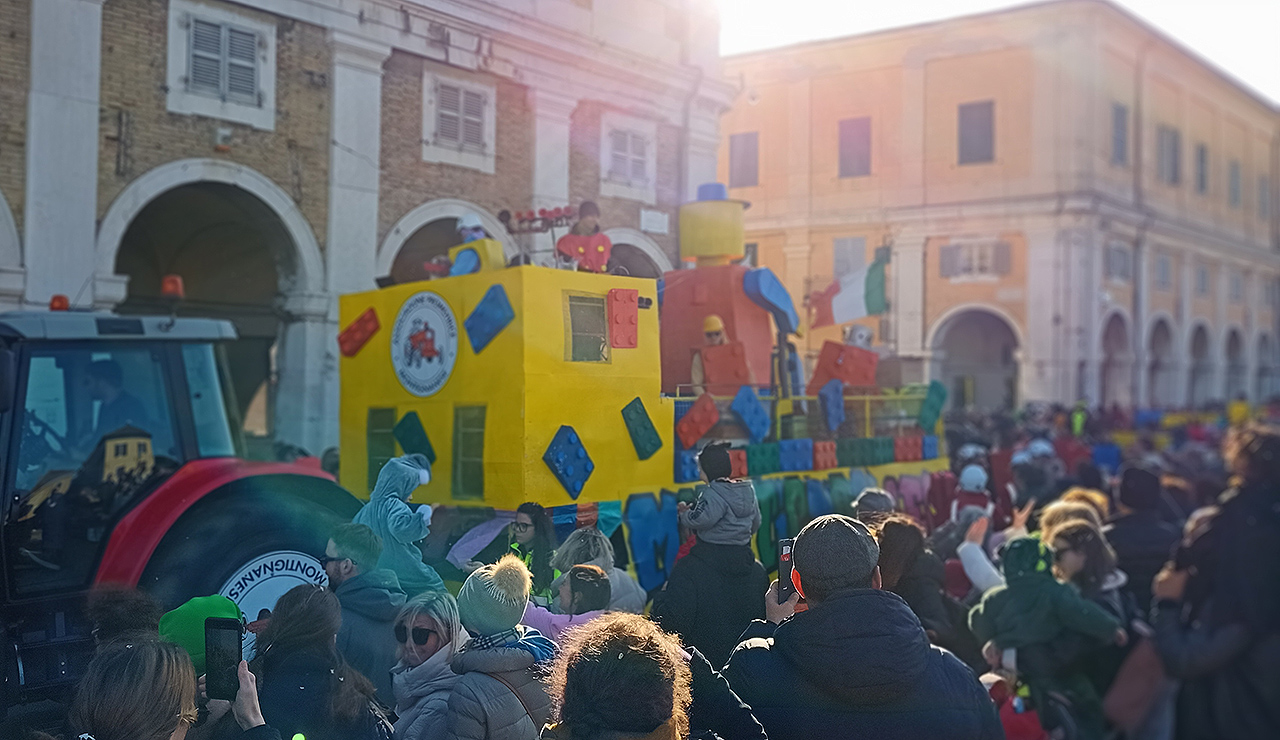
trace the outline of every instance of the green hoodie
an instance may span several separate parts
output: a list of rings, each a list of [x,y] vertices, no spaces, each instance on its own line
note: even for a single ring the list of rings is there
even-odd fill
[[[241,619],[241,612],[237,605],[228,598],[220,595],[211,595],[192,599],[164,615],[160,621],[159,630],[161,637],[180,646],[188,652],[194,665],[197,676],[205,674],[205,620],[210,617]]]
[[[1006,547],[1003,565],[1006,584],[989,590],[969,615],[970,628],[981,644],[993,639],[1000,649],[1017,648],[1051,641],[1065,631],[1075,631],[1103,640],[1109,640],[1121,625],[1100,606],[1085,599],[1070,585],[1057,582],[1052,573],[1053,551],[1039,539],[1024,537],[1012,541]]]

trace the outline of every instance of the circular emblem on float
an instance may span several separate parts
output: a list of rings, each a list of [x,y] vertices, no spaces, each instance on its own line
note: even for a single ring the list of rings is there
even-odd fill
[[[437,294],[430,292],[420,292],[410,297],[402,306],[397,316],[392,330],[391,343],[392,363],[399,381],[407,391],[419,397],[431,396],[440,390],[450,377],[457,356],[458,330],[456,319],[448,304]]]
[[[220,591],[221,595],[235,602],[247,616],[250,621],[257,619],[262,609],[272,610],[278,598],[294,587],[307,583],[326,586],[328,581],[324,568],[315,557],[296,551],[283,550],[270,552],[257,557],[244,565],[231,576]]]

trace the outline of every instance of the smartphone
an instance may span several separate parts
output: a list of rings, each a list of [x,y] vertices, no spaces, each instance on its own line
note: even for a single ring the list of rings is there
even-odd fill
[[[778,594],[778,603],[782,604],[787,602],[795,592],[792,576],[793,565],[792,560],[792,550],[795,539],[780,539],[779,543]]]
[[[243,626],[240,620],[230,618],[209,617],[205,621],[206,694],[211,699],[234,700],[239,688],[239,664],[242,659]]]

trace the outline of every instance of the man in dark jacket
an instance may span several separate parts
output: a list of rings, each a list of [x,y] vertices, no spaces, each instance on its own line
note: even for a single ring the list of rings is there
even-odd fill
[[[381,555],[382,545],[380,538],[367,526],[359,524],[344,524],[336,528],[327,544],[324,559],[330,587],[338,598],[342,609],[342,623],[337,636],[337,647],[349,664],[374,683],[379,700],[388,706],[394,705],[390,671],[396,664],[398,645],[394,635],[394,620],[407,599],[394,572],[386,569],[373,569]]]
[[[765,600],[770,622],[755,622],[748,628],[724,672],[731,686],[752,709],[772,740],[877,738],[883,740],[1000,740],[1004,735],[993,703],[972,671],[948,652],[931,645],[918,619],[898,596],[881,590],[876,541],[864,524],[844,515],[826,515],[811,522],[797,536],[793,551],[793,583],[807,601],[809,610],[793,615],[797,596],[779,606],[775,583]]]
[[[685,643],[700,650],[713,667],[723,666],[743,631],[752,620],[764,618],[765,593],[770,581],[748,545],[721,545],[700,541],[675,566],[665,586],[654,598],[650,616],[666,630],[680,635]]]
[[[1179,528],[1161,518],[1161,482],[1156,474],[1144,468],[1133,466],[1124,468],[1121,474],[1118,493],[1119,501],[1128,511],[1113,518],[1103,531],[1117,558],[1117,567],[1128,576],[1127,590],[1133,595],[1141,614],[1146,614],[1150,606],[1152,580],[1171,555],[1181,536]]]

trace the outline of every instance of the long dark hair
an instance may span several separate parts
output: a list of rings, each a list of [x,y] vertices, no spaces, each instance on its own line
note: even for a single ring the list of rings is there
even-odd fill
[[[541,504],[526,501],[517,508],[517,514],[524,514],[530,517],[533,523],[534,537],[527,546],[531,556],[530,569],[533,579],[533,589],[535,593],[546,591],[554,579],[554,571],[551,565],[551,560],[556,544],[553,524],[550,515]]]
[[[1044,533],[1044,543],[1051,545],[1059,539],[1064,540],[1075,550],[1085,556],[1085,566],[1072,579],[1086,598],[1092,598],[1101,592],[1104,581],[1116,568],[1116,555],[1097,526],[1090,522],[1081,520],[1076,520],[1064,523]]]
[[[887,517],[879,524],[877,537],[880,550],[879,563],[883,589],[896,592],[897,585],[904,574],[910,571],[916,561],[925,551],[925,535],[921,526],[908,516],[900,514],[895,514]]]
[[[296,652],[317,652],[326,656],[332,668],[329,693],[331,718],[343,721],[356,720],[367,711],[368,701],[374,694],[375,688],[368,679],[349,666],[337,649],[335,639],[341,624],[341,606],[334,592],[314,584],[303,584],[292,589],[278,599],[269,624],[258,638],[257,654],[251,666],[260,679],[269,681],[271,677],[263,675],[266,660],[281,655]]]

